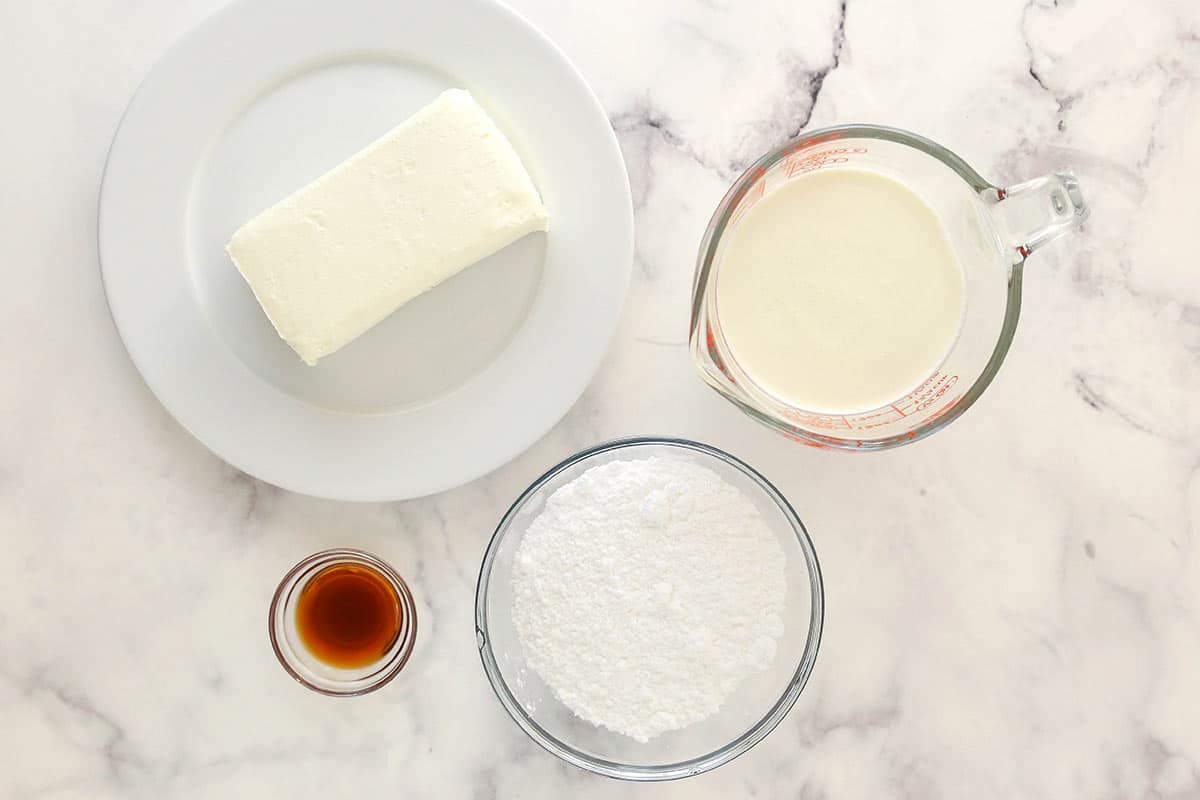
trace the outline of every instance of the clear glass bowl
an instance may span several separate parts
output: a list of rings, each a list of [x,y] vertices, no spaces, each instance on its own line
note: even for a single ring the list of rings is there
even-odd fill
[[[312,554],[298,563],[284,576],[276,590],[269,607],[268,632],[273,651],[286,672],[301,685],[327,696],[352,697],[375,691],[393,679],[403,668],[411,655],[416,636],[417,622],[415,602],[407,584],[391,565],[376,556],[360,550],[344,548],[326,550]],[[324,663],[308,651],[300,637],[296,624],[296,610],[300,595],[308,582],[325,569],[339,564],[349,564],[368,568],[386,579],[395,592],[400,611],[401,627],[395,641],[384,655],[374,662],[355,669],[341,669]]]
[[[816,554],[805,528],[785,498],[767,480],[741,461],[715,448],[688,440],[637,438],[611,442],[580,452],[550,470],[523,492],[499,523],[483,559],[476,597],[477,639],[483,666],[499,700],[518,725],[538,744],[570,764],[607,776],[636,781],[670,780],[700,774],[730,761],[760,742],[786,715],[799,696],[815,663],[823,624],[823,586]],[[687,459],[713,470],[754,502],[778,538],[786,556],[787,597],[784,615],[785,627],[775,659],[767,671],[745,680],[715,715],[679,731],[667,733],[643,743],[596,726],[575,716],[526,664],[512,618],[511,579],[515,552],[531,521],[541,512],[549,495],[590,467],[616,460],[640,459],[658,455]]]

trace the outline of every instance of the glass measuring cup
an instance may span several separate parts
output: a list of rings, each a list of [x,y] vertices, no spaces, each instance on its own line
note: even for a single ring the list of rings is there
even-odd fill
[[[819,130],[793,140],[763,156],[739,177],[715,211],[701,244],[693,290],[690,347],[695,364],[706,382],[747,414],[791,438],[814,447],[854,450],[880,450],[914,441],[943,428],[970,407],[994,378],[1011,344],[1019,316],[1023,265],[1026,257],[1047,242],[1077,227],[1089,214],[1072,171],[1063,170],[1004,189],[989,183],[954,153],[924,137],[898,129],[867,125],[848,125]],[[834,414],[795,407],[760,387],[735,359],[721,327],[716,288],[725,250],[740,222],[757,201],[786,182],[816,171],[848,168],[872,170],[900,182],[921,196],[937,214],[963,271],[965,306],[958,337],[939,367],[914,390],[879,408],[848,414]]]

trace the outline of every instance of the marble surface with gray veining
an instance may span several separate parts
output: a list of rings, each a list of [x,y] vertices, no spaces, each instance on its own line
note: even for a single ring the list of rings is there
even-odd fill
[[[552,432],[494,475],[436,497],[388,505],[342,505],[282,492],[230,469],[176,425],[136,375],[108,317],[97,269],[95,200],[106,147],[125,104],[154,59],[221,0],[44,0],[0,4],[0,221],[0,343],[0,798],[709,798],[1200,799],[1200,272],[1194,235],[1200,224],[1200,8],[1194,1],[611,0],[605,3],[518,0],[517,8],[558,42],[589,80],[612,118],[632,180],[637,229],[634,278],[619,332],[590,389]],[[595,441],[633,433],[680,434],[722,446],[763,470],[793,501],[812,533],[826,573],[826,636],[811,682],[787,720],[753,752],[707,776],[660,786],[623,785],[566,767],[528,741],[496,703],[479,666],[471,623],[475,573],[491,529],[514,495],[549,464]],[[766,148],[802,130],[857,120],[911,128],[946,144],[1000,185],[1073,165],[1093,212],[1083,234],[1053,243],[1028,262],[1022,325],[1000,377],[966,417],[932,439],[888,453],[852,457],[797,447],[744,418],[699,382],[684,349],[694,252],[710,213],[734,176]],[[264,613],[275,580],[303,554],[333,545],[362,546],[391,560],[414,582],[422,623],[415,657],[397,682],[369,698],[335,703],[287,681],[266,645]]]

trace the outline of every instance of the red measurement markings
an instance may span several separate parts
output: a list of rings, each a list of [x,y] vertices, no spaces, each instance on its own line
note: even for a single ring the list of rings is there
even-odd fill
[[[861,431],[867,431],[892,425],[896,422],[891,405],[873,411],[851,416],[849,420],[853,429]]]
[[[837,147],[823,150],[813,153],[794,153],[788,156],[784,163],[784,171],[787,178],[791,178],[795,176],[833,165],[847,163],[851,157],[868,153],[868,148],[858,147]]]
[[[803,412],[793,409],[785,409],[782,414],[798,425],[805,428],[830,431],[844,427],[848,424],[843,417],[837,417]]]
[[[958,402],[962,397],[961,392],[947,402],[939,409],[930,416],[929,421],[932,421],[940,418],[944,416],[954,409]]]
[[[787,147],[783,152],[789,155],[793,153],[812,148],[825,143],[842,139],[845,134],[840,131],[834,131],[819,135],[800,139]]]
[[[782,432],[785,437],[791,440],[807,446],[819,449],[828,449],[831,447],[824,443],[807,438],[798,434],[787,432]]]
[[[736,385],[737,381],[729,371],[726,366],[721,356],[716,343],[716,338],[711,326],[706,325],[706,348],[709,356],[713,363],[719,370],[731,383]]]
[[[734,212],[731,216],[730,224],[735,225],[741,221],[758,200],[762,198],[765,192],[766,181],[760,176],[757,182],[743,197],[739,202]]]
[[[906,411],[894,404],[890,404],[903,418],[927,410],[940,400],[959,380],[959,376],[936,372],[915,390],[904,398],[898,401]]]
[[[844,430],[868,431],[891,426],[917,413],[933,409],[929,415],[920,419],[920,423],[927,423],[949,413],[963,396],[960,392],[948,400],[943,401],[944,396],[960,380],[958,375],[947,375],[939,372],[931,376],[914,391],[905,397],[873,411],[854,415],[830,415],[805,412],[789,408],[782,409],[780,413],[791,422],[801,428],[816,431],[838,432]],[[916,434],[910,431],[903,434],[911,439]]]

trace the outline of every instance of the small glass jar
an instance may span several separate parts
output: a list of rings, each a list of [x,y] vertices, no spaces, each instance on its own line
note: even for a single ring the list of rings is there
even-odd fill
[[[392,680],[405,665],[413,649],[417,627],[416,609],[412,594],[402,577],[388,564],[374,555],[355,549],[330,549],[313,554],[296,564],[283,578],[275,592],[269,611],[269,635],[272,647],[283,668],[298,682],[311,690],[330,696],[346,697],[362,695],[375,690]],[[399,609],[399,628],[395,640],[380,658],[368,664],[353,668],[340,668],[323,662],[306,647],[297,626],[297,608],[305,587],[318,575],[330,568],[341,565],[356,565],[371,571],[383,578],[395,593]]]

